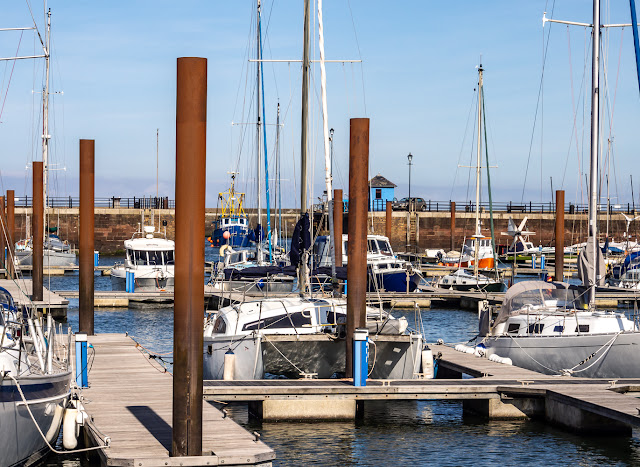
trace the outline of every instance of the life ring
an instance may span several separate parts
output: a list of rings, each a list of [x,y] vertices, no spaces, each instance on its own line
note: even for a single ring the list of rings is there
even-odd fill
[[[226,244],[219,248],[219,256],[224,257],[226,252],[232,253],[233,251],[232,247],[230,245]]]

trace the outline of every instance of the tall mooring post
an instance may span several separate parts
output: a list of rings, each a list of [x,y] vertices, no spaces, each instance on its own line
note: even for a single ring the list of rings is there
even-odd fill
[[[203,350],[204,282],[204,250],[202,243],[205,236],[203,223],[205,202],[207,87],[207,60],[203,58],[186,57],[177,59],[176,145],[175,244],[174,341],[173,411],[172,456],[202,456]]]
[[[7,257],[7,273],[9,278],[15,278],[15,266],[14,262],[15,246],[15,195],[14,190],[7,190],[7,194],[6,198],[7,206],[6,210],[7,214],[7,244],[8,248]]]
[[[556,212],[555,235],[555,279],[558,281],[563,281],[564,259],[564,235],[565,231],[564,224],[564,190],[556,190]]]
[[[5,249],[8,244],[7,239],[7,231],[8,233],[5,211],[5,197],[0,195],[0,259],[0,268],[6,268],[5,259]]]
[[[390,239],[391,239],[392,227],[392,202],[390,201],[386,201],[386,208],[385,229],[385,236]]]
[[[342,259],[343,255],[342,246],[343,222],[344,203],[343,202],[343,189],[334,189],[333,208],[333,219],[334,233],[330,234],[335,236],[334,241],[334,245],[335,263],[336,267],[342,267]]]
[[[79,211],[79,331],[88,335],[94,335],[94,208],[95,153],[95,140],[81,139],[79,143],[79,164],[80,168],[79,179],[80,202]]]
[[[32,242],[33,246],[32,255],[32,301],[43,301],[43,246],[44,218],[43,195],[43,162],[35,160],[32,164],[33,179],[32,186]]]
[[[450,251],[454,251],[456,247],[455,242],[456,214],[456,203],[452,201],[450,203],[450,230],[451,242]]]
[[[369,151],[369,118],[352,118],[350,122],[349,179],[348,248],[347,276],[348,280],[347,307],[346,364],[346,378],[353,378],[353,351],[352,347],[355,329],[366,327],[366,300],[367,282],[366,245],[368,205],[368,173]]]

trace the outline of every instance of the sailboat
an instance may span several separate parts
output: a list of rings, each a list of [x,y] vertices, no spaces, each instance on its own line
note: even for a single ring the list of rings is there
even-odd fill
[[[481,233],[480,202],[480,189],[482,161],[483,97],[483,68],[481,63],[478,69],[478,116],[477,139],[476,190],[475,221],[475,233],[472,238],[466,239],[461,252],[457,254],[449,253],[442,258],[441,262],[446,265],[459,267],[459,269],[453,273],[441,277],[436,283],[437,287],[459,290],[465,290],[478,289],[486,291],[502,291],[504,287],[503,281],[498,277],[492,277],[480,273],[479,269],[488,269],[495,268],[495,251],[492,237],[487,237]],[[470,274],[461,268],[474,266],[474,273]]]
[[[305,375],[327,378],[344,372],[346,341],[346,300],[342,298],[314,298],[308,294],[308,250],[311,246],[310,237],[301,250],[298,278],[301,295],[283,298],[268,298],[225,307],[207,315],[204,328],[204,379],[260,379],[268,373],[299,377]],[[417,333],[407,334],[408,323],[405,317],[396,318],[386,312],[368,307],[367,312],[367,324],[376,347],[372,377],[383,378],[412,378],[420,371],[420,361],[417,357],[422,349],[422,336]],[[303,60],[301,153],[301,225],[308,224],[306,181],[307,173],[307,144],[309,72],[310,0],[305,0],[305,14]],[[318,0],[318,28],[320,35],[320,54],[323,88],[323,111],[325,134],[325,152],[328,147],[328,133],[324,71],[324,49],[322,31],[322,2]],[[257,22],[260,29],[260,1],[257,2]],[[307,237],[303,231],[301,238]]]
[[[495,320],[491,322],[489,308],[482,311],[480,321],[480,333],[483,337],[479,346],[488,358],[492,355],[511,359],[514,365],[543,373],[605,378],[640,378],[640,331],[636,321],[627,318],[623,312],[595,310],[596,288],[603,283],[604,263],[597,239],[597,198],[599,134],[599,100],[600,0],[593,1],[592,43],[592,86],[590,180],[589,189],[589,237],[579,259],[584,284],[587,289],[560,282],[547,283],[538,281],[528,281],[517,283],[506,292],[500,311]]]
[[[43,48],[45,61],[45,83],[42,94],[43,104],[43,130],[42,141],[44,216],[46,230],[44,238],[44,250],[43,267],[60,266],[72,266],[76,264],[76,256],[67,241],[61,240],[57,234],[57,228],[48,228],[48,221],[49,153],[49,144],[51,136],[49,132],[49,105],[50,43],[51,14],[49,10],[47,18],[47,27],[44,42],[40,42]],[[33,247],[31,237],[17,242],[15,246],[15,262],[20,265],[33,265]]]

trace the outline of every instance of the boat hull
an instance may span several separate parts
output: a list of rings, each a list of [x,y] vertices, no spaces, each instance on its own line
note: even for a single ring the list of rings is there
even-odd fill
[[[514,365],[531,370],[547,374],[560,374],[562,370],[575,368],[572,375],[582,377],[605,378],[640,378],[640,332],[625,332],[618,335],[612,333],[602,334],[563,336],[529,336],[517,337],[503,336],[487,338],[484,343],[487,349],[487,355],[495,354],[501,357],[509,357]],[[613,338],[614,340],[608,351],[606,349]],[[585,359],[583,364],[576,366]],[[595,353],[594,357],[588,358]]]
[[[234,379],[239,380],[263,379],[266,373],[273,375],[282,375],[292,378],[299,378],[301,372],[315,374],[320,380],[345,373],[345,340],[324,334],[306,334],[292,335],[278,334],[265,336],[229,336],[212,340],[205,338],[204,361],[204,379],[222,379],[224,371],[224,355],[230,347],[235,355]],[[420,358],[422,346],[422,338],[418,335],[379,335],[370,337],[376,346],[370,347],[370,358],[369,367],[372,379],[412,379],[420,370]]]
[[[212,246],[219,247],[227,244],[234,248],[242,247],[246,247],[250,244],[248,236],[248,231],[247,227],[235,226],[231,226],[226,228],[216,228],[213,232],[211,238]],[[223,234],[228,231],[230,235],[229,239],[224,239]]]
[[[53,267],[76,266],[76,255],[72,252],[59,252],[57,251],[45,250],[43,260],[43,268]],[[16,251],[16,259],[19,265],[24,266],[33,266],[33,257],[32,252],[27,250],[28,251]]]
[[[383,271],[376,273],[369,272],[368,277],[368,292],[382,291],[383,290],[387,292],[407,292],[405,291],[413,292],[417,287],[421,279],[419,275],[414,273],[407,278],[407,274],[405,270],[398,270],[400,271],[386,272]]]
[[[174,291],[174,279],[173,275],[169,275],[165,272],[162,274],[157,274],[152,272],[144,274],[140,274],[134,271],[135,277],[135,291],[141,292],[150,291]],[[126,291],[126,270],[121,267],[112,269],[111,276],[110,275],[112,290],[117,291]]]
[[[34,424],[24,403],[15,385],[12,380],[4,379],[0,387],[0,465],[6,466],[31,465],[42,459],[48,452],[48,447]],[[56,375],[19,378],[19,382],[32,413],[38,424],[50,443],[55,444],[62,420],[61,411],[65,406],[69,396],[70,373],[66,372]]]

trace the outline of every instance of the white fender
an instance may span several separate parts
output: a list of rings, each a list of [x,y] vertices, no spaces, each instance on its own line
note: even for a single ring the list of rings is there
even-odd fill
[[[433,354],[430,349],[426,349],[421,352],[422,373],[426,379],[432,379],[434,376],[434,369]]]
[[[223,380],[234,380],[235,376],[235,354],[230,350],[225,353],[224,357],[224,361]]]
[[[46,438],[48,442],[52,442],[57,436],[59,432],[60,426],[65,409],[60,405],[56,404],[54,413],[52,421],[49,429],[46,434]]]
[[[233,250],[231,246],[232,245],[226,244],[222,246],[221,246],[219,250],[219,256],[224,257],[227,251],[230,253],[233,253]]]
[[[63,424],[63,447],[68,450],[72,450],[76,448],[78,443],[76,433],[76,421],[78,414],[78,410],[75,408],[67,408],[64,413]]]

